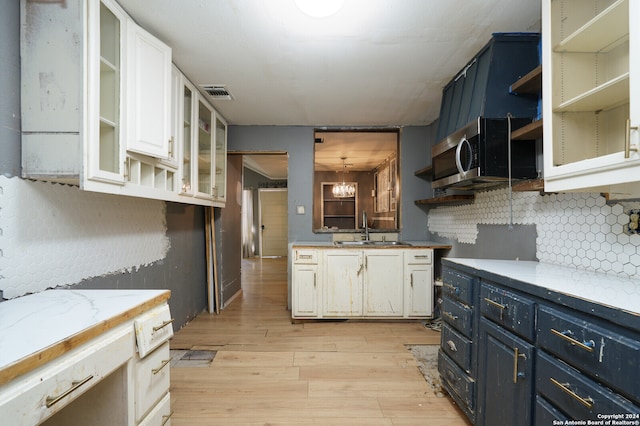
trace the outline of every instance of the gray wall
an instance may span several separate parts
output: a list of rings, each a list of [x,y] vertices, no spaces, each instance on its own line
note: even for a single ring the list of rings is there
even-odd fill
[[[20,56],[19,48],[20,22],[19,1],[9,1],[3,3],[0,15],[0,64],[0,104],[0,173],[8,177],[19,176],[20,172]]]
[[[280,126],[229,126],[228,147],[229,151],[243,151],[247,152],[260,151],[285,151],[289,154],[288,165],[289,169],[288,192],[288,242],[305,241],[330,241],[331,236],[326,234],[314,234],[312,230],[313,194],[313,182],[314,178],[313,163],[314,152],[313,127]],[[413,200],[427,197],[430,193],[430,183],[415,176],[414,172],[430,163],[430,148],[434,131],[429,126],[422,127],[406,127],[401,130],[399,167],[402,185],[400,226],[402,239],[423,240],[428,238],[426,226],[427,218],[425,211],[415,205]],[[305,215],[297,215],[295,207],[302,204],[305,208]]]
[[[81,288],[104,288],[135,289],[158,288],[171,290],[170,306],[175,320],[173,329],[179,329],[206,307],[204,225],[204,211],[202,207],[167,202],[166,209],[167,235],[170,240],[170,248],[166,258],[151,265],[132,271],[87,279],[72,287]],[[0,94],[0,174],[10,177],[21,175],[20,100],[20,58],[19,53],[20,31],[19,1],[4,2],[0,16]],[[67,207],[74,210],[83,209],[81,205]]]

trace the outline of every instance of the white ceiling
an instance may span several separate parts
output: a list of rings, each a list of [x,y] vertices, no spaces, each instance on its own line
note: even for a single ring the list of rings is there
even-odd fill
[[[540,32],[540,0],[345,0],[343,8],[332,17],[317,19],[302,14],[291,0],[118,0],[128,13],[141,25],[172,47],[173,60],[195,85],[222,84],[232,93],[234,100],[211,102],[231,125],[285,125],[345,127],[428,125],[438,118],[442,88],[489,40],[493,32]]]

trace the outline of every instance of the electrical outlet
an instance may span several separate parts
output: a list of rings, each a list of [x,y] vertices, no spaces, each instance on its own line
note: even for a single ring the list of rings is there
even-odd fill
[[[629,209],[628,212],[629,218],[629,222],[625,228],[625,233],[630,235],[635,234],[640,234],[640,227],[639,223],[640,217],[640,209]]]

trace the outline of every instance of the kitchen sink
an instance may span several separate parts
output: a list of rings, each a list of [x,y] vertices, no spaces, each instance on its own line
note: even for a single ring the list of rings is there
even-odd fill
[[[340,246],[411,246],[411,244],[406,242],[398,241],[372,241],[369,240],[365,241],[338,241],[334,242],[335,245]]]

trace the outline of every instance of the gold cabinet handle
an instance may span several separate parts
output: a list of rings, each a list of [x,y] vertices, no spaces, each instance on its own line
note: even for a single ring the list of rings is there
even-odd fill
[[[526,355],[521,353],[519,353],[518,347],[514,348],[514,353],[513,374],[513,383],[516,384],[519,377],[524,377],[524,374],[518,372],[518,361],[520,357],[525,358],[526,360]]]
[[[414,257],[417,259],[426,259],[430,256],[426,255],[415,255]]]
[[[556,386],[560,388],[561,390],[580,402],[583,405],[589,409],[592,409],[594,402],[592,398],[588,397],[584,398],[580,396],[572,390],[570,388],[570,383],[561,383],[554,378],[550,377],[550,381]]]
[[[572,333],[571,330],[567,330],[561,332],[552,328],[549,330],[555,335],[567,341],[573,345],[578,347],[589,352],[593,352],[595,344],[593,340],[584,342],[581,342],[572,337]]]
[[[298,259],[312,259],[312,255],[300,255],[299,254]]]
[[[457,287],[447,283],[443,283],[443,287],[445,287],[453,291],[454,294],[459,295],[460,293],[460,289]]]
[[[410,276],[410,286],[413,287],[414,285],[413,273],[411,273]]]
[[[443,315],[454,321],[457,321],[458,317],[449,312],[443,311],[442,314]]]
[[[315,289],[317,285],[317,278],[315,272],[313,275],[313,285]]]
[[[448,340],[447,343],[447,344],[452,352],[457,352],[457,348],[455,344],[452,340]]]
[[[159,373],[164,367],[170,363],[171,359],[172,358],[166,360],[162,360],[162,364],[157,368],[152,369],[152,373],[155,375]]]
[[[170,324],[175,320],[172,317],[170,320],[164,321],[161,325],[153,327],[153,332],[156,332]]]
[[[638,151],[638,147],[631,147],[630,138],[630,133],[632,129],[634,130],[638,130],[638,126],[631,126],[630,122],[630,118],[629,117],[626,121],[625,138],[625,147],[624,158],[629,158],[630,156],[630,151],[634,151],[636,152]]]
[[[92,379],[95,376],[90,375],[85,378],[79,381],[72,381],[72,386],[60,395],[53,397],[46,397],[46,407],[49,408],[82,386]]]
[[[508,309],[508,305],[504,305],[486,297],[483,299],[488,303],[502,310],[504,310]]]
[[[163,426],[169,421],[172,416],[174,412],[172,411],[167,415],[163,415],[162,417],[162,421],[161,426]]]

